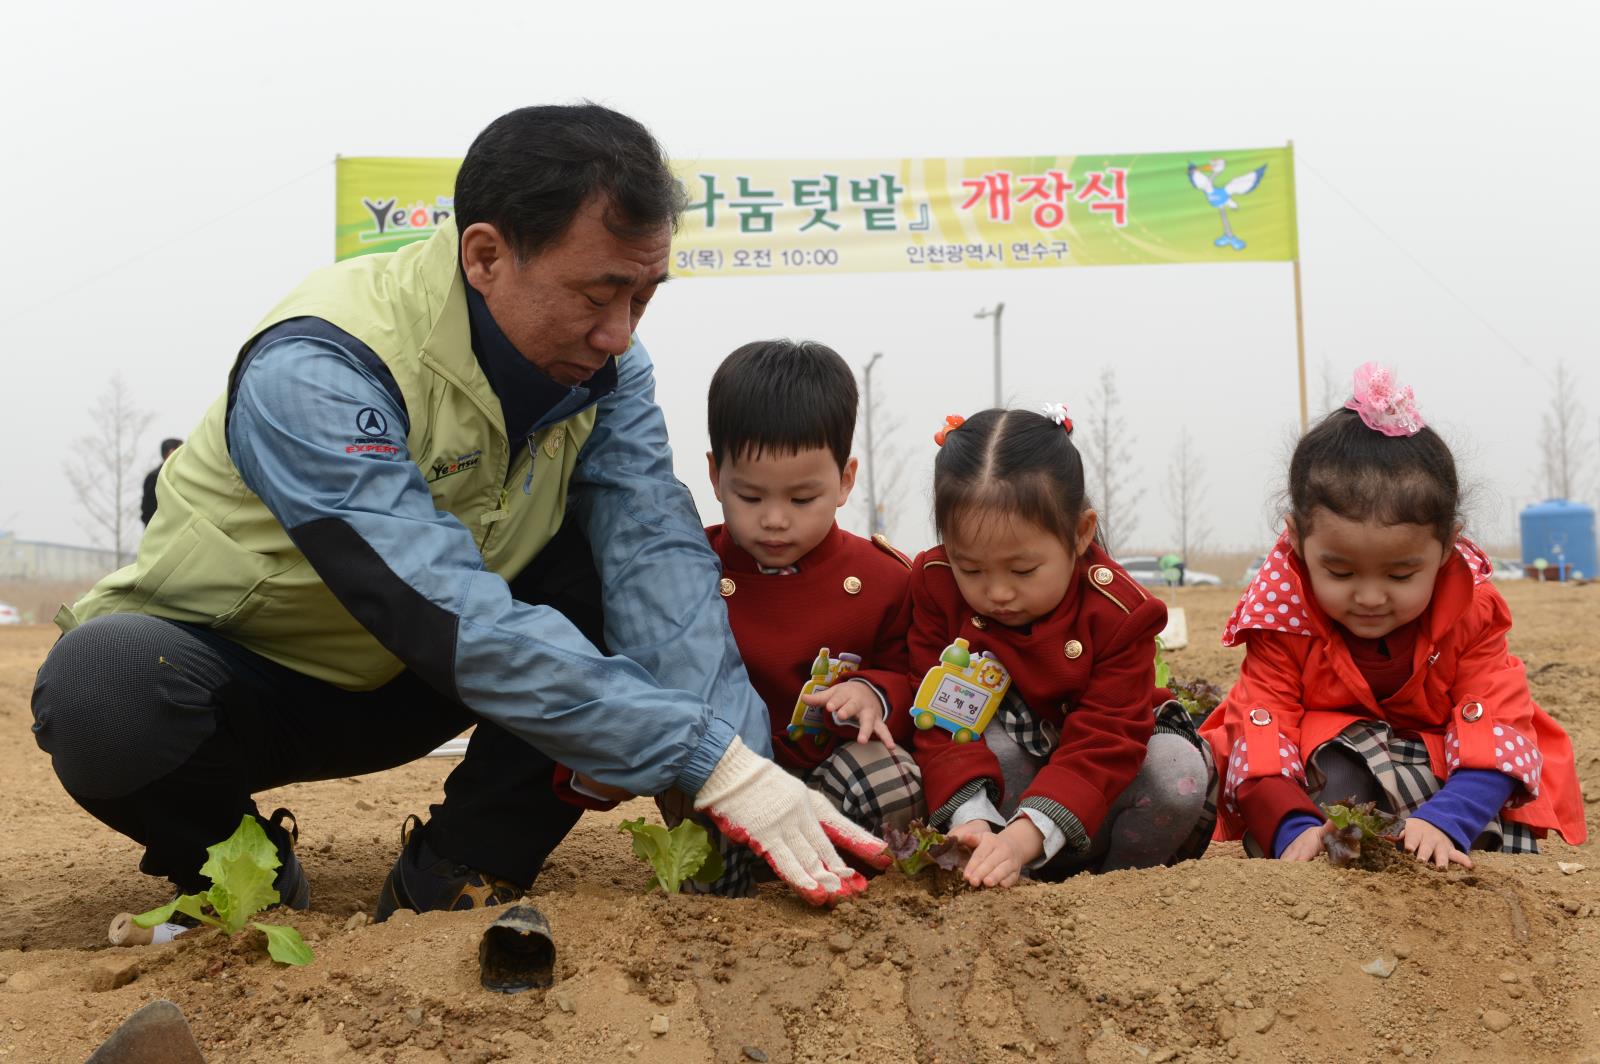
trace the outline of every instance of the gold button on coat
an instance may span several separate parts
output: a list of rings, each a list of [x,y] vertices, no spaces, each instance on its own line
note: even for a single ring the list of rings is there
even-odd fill
[[[1480,719],[1483,714],[1483,708],[1479,702],[1470,702],[1463,706],[1461,711],[1462,719],[1467,722],[1474,722]]]
[[[1091,571],[1091,577],[1098,584],[1102,586],[1109,585],[1114,579],[1114,574],[1110,569],[1104,566],[1095,566]]]
[[[859,594],[862,589],[862,581],[858,578],[854,576],[849,576],[843,582],[843,588],[849,594],[854,595]]]
[[[1064,654],[1067,659],[1076,659],[1081,656],[1084,647],[1080,641],[1074,639],[1066,642],[1064,648]]]
[[[1252,723],[1257,726],[1265,726],[1272,723],[1272,718],[1270,712],[1263,708],[1257,708],[1250,711],[1249,718]]]
[[[981,631],[987,628],[987,620],[981,616],[974,616],[971,620],[973,627]]]
[[[723,577],[719,583],[719,590],[722,597],[730,597],[735,593],[736,587],[735,582],[730,578]]]

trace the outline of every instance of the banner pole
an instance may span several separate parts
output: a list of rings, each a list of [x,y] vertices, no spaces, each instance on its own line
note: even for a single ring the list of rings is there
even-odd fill
[[[1297,348],[1299,411],[1302,435],[1309,429],[1308,411],[1306,362],[1303,320],[1303,309],[1300,260],[1298,242],[1297,194],[1292,201],[1295,230],[1295,253],[1292,261],[1293,271]],[[1286,142],[1290,154],[1291,172],[1293,174],[1293,139]]]

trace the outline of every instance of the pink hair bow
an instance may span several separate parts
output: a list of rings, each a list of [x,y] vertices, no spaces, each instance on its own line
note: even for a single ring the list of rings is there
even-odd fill
[[[1344,407],[1357,412],[1366,427],[1390,437],[1412,436],[1425,427],[1425,422],[1417,409],[1412,388],[1397,386],[1391,371],[1371,361],[1358,367],[1354,376],[1353,396]]]

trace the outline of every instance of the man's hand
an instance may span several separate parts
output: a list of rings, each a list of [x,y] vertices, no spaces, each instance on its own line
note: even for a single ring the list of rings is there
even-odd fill
[[[802,696],[801,700],[810,706],[823,708],[841,722],[853,720],[859,723],[857,742],[864,743],[875,736],[892,750],[896,744],[884,721],[883,702],[873,687],[864,680],[845,680],[825,690]]]
[[[770,760],[754,753],[735,737],[695,799],[694,808],[709,814],[726,837],[753,850],[767,861],[776,873],[808,902],[819,905],[838,901],[866,890],[866,880],[839,857],[830,838],[861,859],[881,868],[888,863],[885,843],[846,820],[832,806]]]
[[[1456,848],[1455,844],[1445,832],[1430,823],[1412,815],[1405,822],[1401,840],[1403,848],[1424,863],[1431,862],[1440,869],[1446,869],[1452,862],[1470,870],[1474,865],[1470,857]]]
[[[1332,828],[1331,823],[1321,823],[1308,828],[1295,837],[1279,856],[1278,860],[1289,861],[1312,861],[1325,851],[1323,838]]]
[[[963,872],[967,882],[974,887],[1010,887],[1016,884],[1024,867],[1043,854],[1043,836],[1028,817],[1020,817],[996,835],[986,823],[981,831],[973,833],[978,840]]]

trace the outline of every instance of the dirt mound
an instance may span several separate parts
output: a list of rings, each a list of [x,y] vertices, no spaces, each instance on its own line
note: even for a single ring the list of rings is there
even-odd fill
[[[1113,1061],[1600,1061],[1600,907],[1600,854],[1552,842],[1538,858],[1479,857],[1475,870],[1440,873],[1403,859],[1374,872],[1245,860],[1236,845],[1215,845],[1201,862],[982,894],[889,877],[832,912],[811,910],[774,886],[748,902],[641,894],[646,872],[613,825],[625,817],[654,814],[646,801],[585,819],[552,859],[533,894],[556,934],[558,982],[550,990],[503,997],[477,986],[476,948],[489,914],[429,914],[372,926],[361,921],[396,850],[400,818],[434,800],[449,762],[428,761],[365,779],[295,786],[265,797],[298,813],[314,908],[293,917],[318,955],[305,970],[272,965],[257,941],[196,931],[168,945],[119,950],[102,946],[109,915],[162,901],[162,885],[136,874],[137,849],[79,812],[61,792],[27,730],[32,672],[53,638],[44,628],[0,633],[0,815],[7,828],[0,903],[0,1061],[80,1061],[140,1004],[163,997],[178,1003],[212,1062],[411,1061]],[[1588,796],[1600,798],[1600,590],[1511,586],[1515,649],[1527,659],[1537,695],[1572,731]],[[1230,680],[1236,656],[1210,645],[1233,601],[1229,591],[1183,592],[1196,647],[1169,655],[1178,676]],[[1590,866],[1568,875],[1557,861]]]

